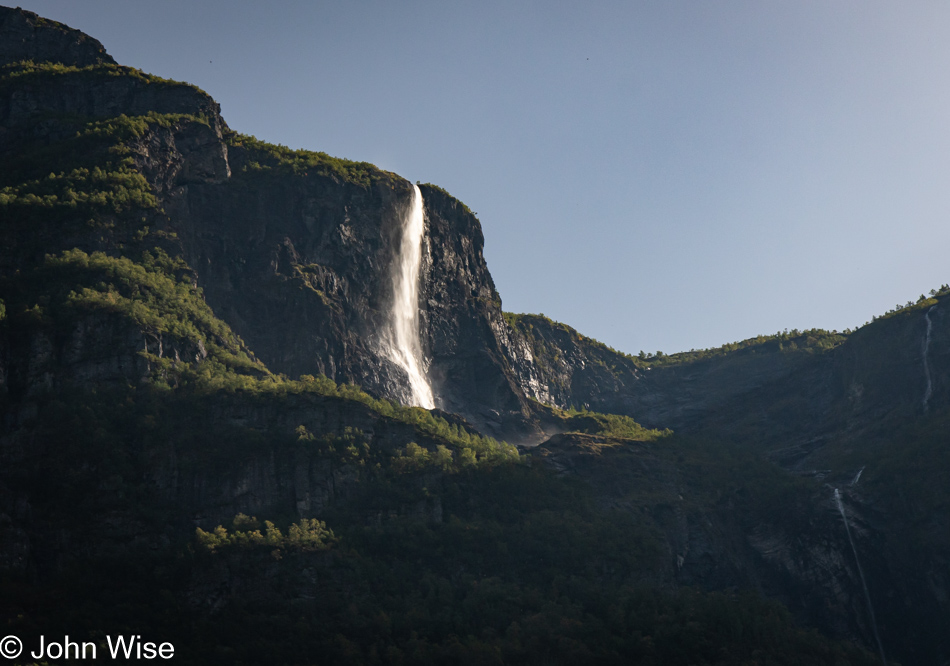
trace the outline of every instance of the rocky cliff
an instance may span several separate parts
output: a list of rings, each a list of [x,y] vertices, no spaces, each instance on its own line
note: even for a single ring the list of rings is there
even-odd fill
[[[651,427],[689,428],[708,413],[714,413],[728,404],[741,404],[741,396],[781,380],[843,342],[846,336],[824,331],[795,332],[753,338],[714,349],[664,355],[634,357],[620,352],[581,334],[573,328],[540,315],[506,314],[514,345],[509,348],[515,373],[524,392],[535,400],[563,408],[571,406],[609,413],[626,414]]]
[[[84,232],[79,211],[61,206],[68,193],[52,192],[72,233],[63,234],[63,219],[50,229],[46,219],[4,226],[5,241],[21,250],[6,258],[8,273],[49,254],[75,247],[114,253],[154,244],[185,261],[206,301],[271,370],[291,376],[323,374],[336,381],[355,383],[376,395],[404,401],[407,397],[403,372],[380,354],[378,336],[388,312],[394,255],[411,186],[404,179],[366,164],[348,162],[317,153],[293,152],[233,134],[220,116],[217,104],[198,89],[115,66],[97,43],[54,26],[46,27],[68,58],[53,48],[46,57],[69,66],[11,65],[0,89],[0,146],[11,165],[4,184],[19,190],[54,189],[69,183],[28,180],[30,164],[63,155],[63,173],[76,166],[68,151],[79,150],[75,134],[91,135],[114,118],[136,118],[137,127],[98,151],[120,151],[127,157],[117,171],[143,180],[146,205],[99,212],[114,219],[95,236]],[[520,437],[535,433],[530,406],[510,371],[502,343],[507,333],[496,292],[483,257],[480,225],[468,208],[437,187],[425,185],[426,225],[422,296],[422,343],[440,409],[461,414],[485,430]],[[29,24],[40,37],[5,42],[8,62],[28,61],[44,48],[41,20],[10,10],[3,15],[14,33]]]
[[[54,21],[40,17],[32,12],[4,7],[0,7],[0,32],[5,37],[0,45],[0,66],[26,60],[45,61],[80,67],[101,64],[116,64],[106,52],[102,44],[93,38],[79,31]]]
[[[392,288],[392,265],[411,188],[406,180],[366,165],[360,179],[326,170],[319,158],[295,173],[249,142],[233,137],[228,148],[233,175],[222,183],[195,183],[169,197],[165,208],[189,265],[194,266],[205,295],[215,312],[232,326],[271,369],[292,376],[321,373],[337,381],[355,383],[376,394],[406,402],[406,375],[380,352],[379,331],[385,328]],[[521,431],[531,414],[511,373],[495,335],[504,329],[499,300],[482,254],[483,240],[478,222],[465,206],[438,188],[423,185],[426,219],[420,300],[422,344],[439,409],[459,414],[492,433]]]

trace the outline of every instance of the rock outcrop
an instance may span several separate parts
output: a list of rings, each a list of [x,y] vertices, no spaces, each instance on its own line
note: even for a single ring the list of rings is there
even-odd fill
[[[729,404],[741,404],[740,397],[777,382],[809,364],[815,355],[807,334],[790,334],[784,342],[780,339],[754,339],[735,345],[735,350],[725,349],[663,357],[646,357],[636,360],[580,333],[567,325],[552,321],[541,315],[509,315],[510,331],[509,357],[520,387],[533,399],[562,408],[572,407],[631,416],[648,427],[687,429]]]
[[[0,66],[16,62],[30,60],[40,62],[52,62],[72,66],[82,67],[99,64],[116,64],[100,42],[80,31],[51,20],[40,17],[35,13],[19,9],[0,7],[0,32],[3,36],[0,46]]]

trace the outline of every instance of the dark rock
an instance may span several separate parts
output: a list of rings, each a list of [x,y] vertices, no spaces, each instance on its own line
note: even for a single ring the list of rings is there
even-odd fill
[[[100,64],[115,64],[114,60],[108,55],[100,42],[80,31],[51,20],[40,17],[35,13],[17,8],[0,7],[0,34],[4,35],[0,43],[0,66],[21,61],[50,62],[79,67]]]

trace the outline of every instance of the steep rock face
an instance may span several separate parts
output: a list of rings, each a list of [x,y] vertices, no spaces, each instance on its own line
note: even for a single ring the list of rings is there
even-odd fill
[[[947,516],[948,497],[947,392],[950,385],[950,320],[947,294],[942,294],[862,327],[837,348],[812,359],[789,374],[746,393],[701,417],[693,426],[696,431],[730,440],[822,485],[813,502],[826,505],[834,518],[833,489],[840,490],[857,553],[861,561],[885,651],[909,663],[943,663],[950,653],[942,635],[950,614],[950,583],[944,573],[950,563],[950,533]],[[792,560],[783,565],[791,579],[818,578],[840,565],[850,573],[837,584],[854,598],[848,605],[864,628],[865,641],[871,646],[869,613],[850,545],[836,566],[816,552],[814,557]],[[764,556],[780,564],[770,540],[753,540]],[[807,526],[798,537],[786,531],[785,540],[808,537],[811,530]],[[844,532],[844,523],[839,515],[836,530]]]
[[[145,76],[133,70],[116,66],[103,66],[76,72],[41,72],[33,75],[19,77],[4,83],[0,92],[0,149],[13,149],[18,143],[39,142],[53,142],[64,138],[55,117],[59,115],[106,119],[120,115],[139,116],[152,112],[163,114],[200,114],[207,118],[213,130],[219,135],[224,126],[219,114],[219,106],[209,96],[195,87]],[[35,120],[45,121],[37,125]]]
[[[40,17],[34,13],[17,8],[0,7],[0,34],[4,35],[0,43],[0,66],[14,62],[27,60],[57,62],[65,65],[84,67],[90,65],[116,62],[106,52],[102,44],[93,38],[79,31],[54,21]]]
[[[654,568],[661,581],[715,589],[756,588],[781,601],[801,619],[821,627],[832,635],[873,645],[874,637],[858,572],[843,525],[831,497],[831,491],[820,486],[792,483],[772,471],[772,480],[758,487],[747,485],[731,472],[720,469],[719,455],[686,450],[662,439],[654,442],[619,442],[597,436],[569,433],[556,436],[530,452],[532,457],[562,474],[588,483],[605,509],[631,513],[647,521],[662,538],[664,550]],[[872,552],[866,552],[861,566],[874,573],[874,592],[886,589],[887,564]],[[870,534],[855,511],[849,516],[860,539],[882,545],[881,536]],[[716,474],[715,484],[706,485],[703,474]]]
[[[636,418],[652,426],[659,425],[659,415],[649,414],[648,404],[663,399],[657,394],[658,388],[650,383],[634,363],[622,355],[592,340],[585,338],[572,328],[536,315],[507,315],[512,332],[512,354],[516,360],[514,364],[522,386],[526,393],[538,401],[564,408],[572,406],[613,413],[636,414]]]
[[[155,352],[162,345],[159,338],[150,339],[120,318],[94,314],[79,320],[68,330],[54,334],[50,331],[32,330],[28,344],[16,349],[15,373],[11,383],[16,396],[29,398],[41,392],[51,391],[64,385],[92,385],[126,381],[136,383],[148,375],[148,362],[136,352],[149,349],[150,341]]]
[[[195,269],[206,298],[218,316],[230,323],[272,370],[290,375],[323,374],[337,381],[353,382],[396,398],[391,390],[397,383],[393,368],[381,367],[373,334],[382,325],[384,289],[399,221],[397,210],[399,195],[408,196],[407,185],[390,174],[383,174],[368,188],[338,182],[320,175],[276,178],[246,170],[247,157],[239,148],[231,153],[235,177],[221,184],[193,184],[171,192],[164,202],[169,227],[178,234],[186,260]]]
[[[393,174],[372,169],[368,183],[351,182],[317,170],[279,176],[253,168],[253,153],[234,145],[229,154],[234,176],[223,183],[195,183],[170,192],[164,203],[169,228],[178,233],[186,260],[195,270],[208,302],[272,370],[290,375],[323,374],[339,382],[353,382],[374,393],[406,402],[408,398],[406,374],[381,353],[380,334],[387,324],[392,295],[392,271],[410,191],[410,183]],[[461,414],[474,423],[493,432],[520,426],[528,410],[494,335],[502,320],[496,293],[482,256],[482,236],[476,219],[449,196],[430,186],[423,188],[427,219],[420,294],[422,342],[439,408]]]
[[[501,302],[483,256],[484,240],[478,220],[464,205],[436,186],[422,186],[427,222],[420,297],[423,315],[424,341],[432,360],[429,373],[443,410],[460,413],[495,432],[507,430],[531,437],[532,429],[519,426],[532,418],[532,411],[511,368],[509,332],[501,310]]]
[[[572,406],[604,412],[629,415],[648,427],[688,428],[704,415],[732,402],[746,393],[776,381],[808,363],[810,354],[782,352],[778,342],[752,345],[734,352],[717,354],[695,360],[651,363],[649,359],[639,362],[579,333],[570,327],[536,315],[508,315],[511,326],[512,364],[524,393],[539,401],[564,408]]]
[[[834,375],[834,389],[838,400],[848,403],[847,418],[853,426],[863,422],[877,422],[890,417],[924,416],[930,409],[947,404],[950,369],[950,302],[944,295],[908,308],[861,329],[837,352]]]
[[[163,247],[187,260],[208,303],[271,369],[291,376],[323,374],[337,381],[357,383],[373,393],[405,402],[408,397],[404,372],[380,353],[379,337],[389,315],[394,256],[411,187],[406,180],[371,166],[309,156],[311,167],[297,168],[269,148],[230,134],[215,101],[194,87],[158,79],[111,64],[77,71],[39,70],[0,85],[0,149],[12,153],[58,142],[75,134],[74,118],[107,119],[120,115],[146,118],[148,128],[128,144],[137,171],[145,177],[159,205],[141,218],[151,231],[166,235]],[[424,187],[427,221],[421,296],[422,342],[440,408],[458,413],[493,433],[529,431],[530,406],[514,379],[497,336],[506,336],[499,300],[484,262],[480,226],[470,210],[436,187]],[[60,233],[40,236],[27,228],[16,232],[16,243],[36,239],[35,262],[47,253],[74,247],[111,252],[130,241],[142,224],[131,217],[94,238]],[[82,46],[59,45],[74,56],[67,62],[82,62]],[[37,47],[36,60],[53,59],[59,51]],[[160,122],[147,114],[166,114]]]
[[[804,470],[825,466],[836,448],[852,446],[847,442],[880,439],[882,434],[925,422],[946,408],[950,378],[950,319],[945,312],[950,308],[944,294],[871,323],[850,335],[846,342],[827,353],[815,356],[783,376],[764,382],[697,420],[696,427],[714,431],[739,441],[756,441],[755,445],[786,467]]]
[[[389,451],[410,440],[435,447],[434,443],[407,424],[388,419],[355,401],[309,395],[287,396],[277,399],[218,396],[191,404],[181,403],[168,419],[177,425],[160,438],[152,438],[141,428],[122,439],[95,444],[97,456],[81,450],[66,439],[70,434],[53,426],[42,439],[31,434],[56,412],[57,405],[47,403],[21,420],[24,427],[0,438],[0,464],[16,473],[7,477],[13,488],[0,483],[0,570],[61,570],[77,560],[120,554],[140,545],[162,548],[199,526],[210,530],[241,513],[266,517],[323,518],[332,506],[337,510],[363,495],[373,470],[333,458],[318,447],[295,441],[299,427],[318,433],[354,433],[354,441],[375,451]],[[399,516],[425,522],[440,522],[441,510],[438,497],[394,504],[369,497],[358,506],[365,522]],[[419,486],[440,483],[440,471],[419,473]],[[82,512],[83,529],[76,529],[62,503]],[[220,452],[241,450],[240,460]],[[56,483],[56,494],[44,489]],[[196,448],[195,437],[204,439]]]

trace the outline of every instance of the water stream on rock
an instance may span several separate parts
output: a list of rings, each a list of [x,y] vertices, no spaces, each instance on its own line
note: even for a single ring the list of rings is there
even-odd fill
[[[873,607],[863,571],[854,542],[851,535],[849,523],[839,491],[836,487],[834,490],[834,497],[839,511],[843,519],[845,525],[848,538],[855,560],[861,581],[867,605],[872,627],[879,651],[882,663],[886,664],[883,648],[878,632],[876,624],[876,619]]]
[[[925,312],[926,326],[926,334],[922,346],[922,353],[926,382],[926,386],[922,402],[923,410],[927,411],[932,393],[932,379],[929,364],[928,356],[931,339],[932,329],[932,322],[929,314],[938,306],[934,305]]]
[[[853,486],[857,484],[865,468],[864,465],[856,474],[850,484],[850,486]]]
[[[408,374],[411,404],[428,409],[435,408],[433,392],[426,376],[420,338],[418,298],[418,288],[425,221],[422,195],[418,186],[413,185],[412,200],[402,220],[402,236],[393,267],[393,299],[389,324],[382,337],[383,353]]]

